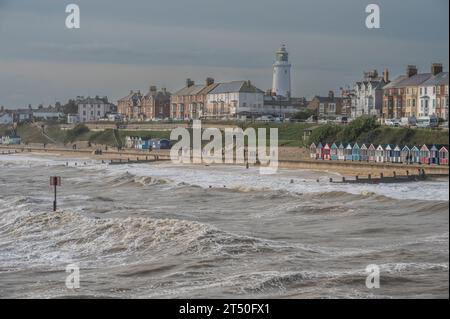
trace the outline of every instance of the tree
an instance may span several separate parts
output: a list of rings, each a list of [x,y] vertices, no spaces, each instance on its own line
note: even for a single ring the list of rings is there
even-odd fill
[[[306,110],[299,111],[294,117],[295,119],[300,120],[306,120],[315,114],[315,112],[313,110],[309,109],[304,109]]]

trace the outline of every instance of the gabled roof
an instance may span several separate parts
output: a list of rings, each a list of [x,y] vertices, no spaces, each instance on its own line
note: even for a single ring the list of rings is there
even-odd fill
[[[360,148],[363,149],[368,149],[366,145],[367,144],[362,144]]]
[[[374,144],[370,144],[369,148],[368,149],[372,150],[376,149],[375,145]]]
[[[438,149],[439,148],[435,145],[433,145],[430,147],[428,148],[433,151],[437,151]]]
[[[406,149],[408,150],[412,150],[407,146],[409,145],[405,145],[404,147],[403,145],[402,151]]]
[[[448,152],[449,150],[448,146],[442,146],[439,150],[440,152],[444,150]]]
[[[414,151],[419,151],[419,148],[416,146],[414,146],[409,150]]]
[[[128,95],[118,100],[118,102],[127,101],[134,99],[132,98],[138,99],[142,99],[142,94],[139,92],[130,92]]]

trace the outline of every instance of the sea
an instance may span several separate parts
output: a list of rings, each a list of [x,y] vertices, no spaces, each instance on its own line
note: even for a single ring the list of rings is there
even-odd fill
[[[236,166],[213,166],[172,164],[168,162],[112,165],[89,159],[68,159],[40,154],[0,155],[0,298],[312,298],[449,298],[449,179],[445,178],[409,183],[387,184],[341,184],[328,182],[330,177],[339,178],[338,173],[304,170],[280,170],[275,175],[260,175],[259,169]],[[60,176],[62,184],[57,190],[57,211],[53,212],[54,189],[49,184],[49,176]]]

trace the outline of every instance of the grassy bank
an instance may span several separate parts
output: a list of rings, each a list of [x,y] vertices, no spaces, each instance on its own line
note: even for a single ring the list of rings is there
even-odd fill
[[[384,144],[407,144],[411,145],[434,144],[449,144],[449,136],[447,131],[424,129],[394,128],[379,125],[374,119],[367,117],[362,117],[347,125],[328,124],[322,125],[303,123],[234,123],[243,129],[250,128],[258,129],[265,128],[268,140],[270,133],[270,128],[278,128],[279,147],[303,147],[308,145],[312,142],[350,142]],[[79,125],[70,130],[63,130],[57,125],[50,125],[45,127],[45,133],[51,139],[61,144],[75,143],[80,141],[111,146],[124,145],[126,136],[138,136],[144,138],[170,138],[170,131],[128,130],[120,130],[106,129],[102,131],[93,131],[83,125]],[[23,143],[52,143],[43,133],[40,128],[29,124],[18,125],[17,134],[22,137]],[[0,125],[0,135],[8,135],[11,131],[11,126]],[[308,140],[303,141],[304,129],[311,129],[312,133]]]
[[[316,142],[331,143],[335,142],[360,143],[387,144],[412,145],[435,144],[449,144],[449,138],[448,131],[432,129],[404,128],[398,127],[398,128],[379,125],[374,118],[368,117],[362,117],[357,119],[345,126],[333,124],[328,124],[320,126],[314,129],[309,139],[309,143]]]

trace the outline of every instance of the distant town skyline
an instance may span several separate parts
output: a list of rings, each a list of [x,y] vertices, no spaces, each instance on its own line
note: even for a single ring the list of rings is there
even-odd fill
[[[0,0],[0,104],[8,108],[55,104],[56,101],[64,102],[79,95],[106,95],[114,103],[132,89],[146,91],[150,85],[164,87],[173,92],[183,87],[187,77],[201,83],[211,76],[218,82],[237,80],[248,80],[264,91],[272,86],[272,67],[275,52],[282,44],[286,44],[292,66],[292,96],[309,98],[353,83],[360,78],[364,70],[377,69],[380,73],[386,68],[390,70],[391,78],[404,73],[408,64],[416,64],[420,72],[429,72],[431,62],[442,62],[447,72],[449,63],[448,31],[449,21],[448,14],[449,4],[448,0],[417,1],[411,0],[407,6],[400,0],[375,1],[381,7],[381,29],[371,31],[365,27],[365,6],[373,1],[348,0],[336,1],[327,0],[235,1],[212,2],[205,0],[164,0],[122,2],[75,0],[81,10],[81,29],[69,30],[64,27],[66,3],[53,0],[35,2]]]

